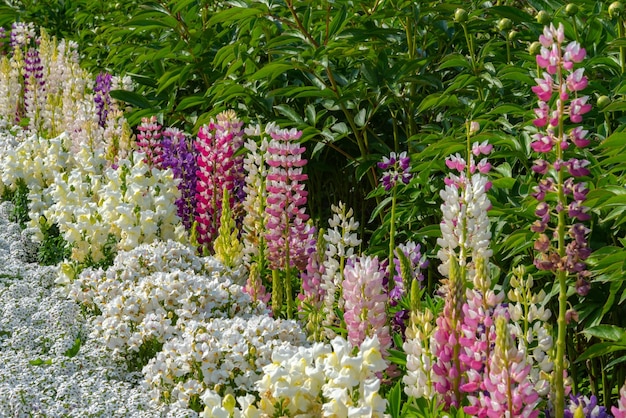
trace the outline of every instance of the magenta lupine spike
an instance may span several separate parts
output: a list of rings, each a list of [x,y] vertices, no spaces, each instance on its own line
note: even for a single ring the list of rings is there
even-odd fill
[[[585,58],[586,52],[576,41],[565,45],[564,25],[560,24],[557,29],[552,25],[544,28],[544,34],[540,37],[541,51],[536,58],[539,68],[544,70],[538,86],[532,90],[538,95],[538,108],[534,125],[540,129],[534,136],[531,145],[533,151],[544,155],[532,166],[534,171],[550,180],[538,182],[534,195],[539,201],[535,211],[538,220],[531,226],[531,230],[539,234],[534,246],[537,253],[534,263],[538,269],[552,271],[557,279],[559,308],[557,322],[557,339],[554,357],[553,403],[556,416],[563,416],[567,389],[565,364],[566,350],[568,295],[568,277],[574,277],[578,294],[585,295],[589,290],[588,273],[585,262],[590,253],[586,237],[588,230],[578,223],[589,219],[588,208],[583,205],[588,190],[585,184],[578,182],[579,178],[590,174],[587,161],[574,158],[566,159],[566,152],[576,152],[569,149],[569,145],[587,146],[586,132],[580,127],[571,127],[582,122],[583,117],[591,108],[588,96],[579,96],[579,92],[589,84],[583,70],[573,68]]]
[[[323,276],[325,268],[321,257],[323,254],[317,248],[317,240],[313,238],[313,230],[308,250],[307,265],[305,270],[301,273],[302,285],[302,292],[298,296],[299,300],[313,309],[320,311],[322,310],[324,298],[326,291],[321,286]]]
[[[195,148],[197,152],[197,167],[198,165],[196,192],[197,206],[196,210],[197,234],[198,243],[209,250],[218,232],[221,211],[221,201],[224,189],[228,190],[231,207],[237,202],[242,201],[243,179],[243,156],[235,156],[236,151],[243,145],[243,136],[242,123],[238,118],[233,110],[220,113],[215,121],[211,121],[209,125],[205,125],[200,128],[195,143]]]
[[[359,347],[366,337],[377,336],[380,343],[381,351],[385,356],[391,344],[391,338],[386,315],[387,296],[384,289],[383,280],[385,273],[385,268],[380,265],[377,257],[364,256],[360,257],[351,257],[344,268],[343,294],[345,302],[344,309],[344,318],[348,332],[348,341],[355,347]]]
[[[266,162],[269,166],[266,187],[268,193],[266,212],[268,214],[266,239],[268,247],[268,257],[271,270],[294,268],[300,271],[304,270],[307,263],[309,243],[312,230],[307,224],[309,216],[305,213],[308,193],[305,189],[305,182],[309,177],[301,170],[308,160],[301,158],[305,148],[297,142],[303,133],[294,129],[288,130],[281,130],[269,125],[267,129],[272,138],[268,146]]]
[[[324,257],[322,232],[320,235],[321,243],[312,237],[308,252],[309,254],[306,269],[301,273],[302,291],[298,296],[299,303],[298,308],[302,320],[308,332],[308,334],[313,341],[321,341],[323,332],[323,315],[324,303],[326,292],[322,285],[325,272],[325,266],[322,258]]]
[[[585,237],[589,231],[575,223],[570,230],[569,236],[572,240],[567,245],[565,250],[567,257],[564,264],[561,260],[563,255],[554,252],[559,250],[551,246],[548,237],[544,232],[551,229],[550,221],[563,211],[574,223],[590,219],[589,208],[584,205],[588,189],[585,182],[577,182],[577,178],[590,175],[588,160],[573,158],[563,160],[563,154],[570,144],[583,148],[589,145],[588,132],[579,126],[564,130],[564,123],[566,119],[575,124],[582,122],[582,116],[591,109],[587,96],[577,97],[578,92],[587,87],[588,81],[583,68],[574,69],[574,64],[581,62],[585,57],[586,51],[575,42],[564,45],[563,25],[546,27],[540,39],[542,46],[541,53],[537,57],[538,66],[545,70],[541,79],[536,79],[538,85],[532,88],[539,98],[535,126],[545,129],[534,135],[534,140],[531,144],[533,151],[542,154],[554,153],[556,158],[551,162],[542,158],[536,161],[532,170],[547,177],[540,179],[533,195],[539,202],[535,213],[539,220],[532,225],[532,230],[541,234],[535,247],[539,253],[535,260],[536,268],[555,271],[563,267],[569,273],[577,276],[578,290],[582,295],[588,290],[587,281],[588,274],[584,260],[591,254]],[[553,200],[546,199],[546,195],[558,195],[561,188],[566,199],[553,204]],[[558,173],[556,178],[551,178],[549,168],[553,168]]]
[[[488,260],[492,253],[489,247],[491,236],[489,219],[487,213],[491,205],[486,193],[492,186],[485,174],[491,167],[486,159],[475,162],[474,157],[489,154],[493,149],[487,142],[475,143],[470,147],[471,135],[479,129],[469,122],[467,154],[469,162],[458,154],[446,159],[446,166],[453,170],[445,180],[446,187],[440,192],[443,202],[441,206],[443,217],[441,224],[442,237],[438,239],[439,250],[438,256],[442,263],[438,269],[446,278],[440,292],[445,296],[444,310],[436,320],[438,326],[434,333],[431,347],[436,360],[432,368],[434,389],[443,397],[446,407],[460,405],[462,389],[474,390],[466,374],[475,368],[484,369],[481,365],[485,361],[488,351],[473,353],[463,351],[467,346],[481,350],[490,346],[489,332],[481,330],[488,318],[477,318],[473,316],[482,313],[488,316],[492,305],[485,302],[496,304],[498,300],[492,293],[487,272]],[[469,281],[473,284],[471,291],[465,291]],[[466,293],[470,296],[468,305]]]
[[[526,417],[533,418],[539,415],[540,411],[537,407],[540,399],[529,378],[531,365],[527,363],[525,353],[517,348],[512,338],[508,325],[508,318],[504,315],[495,316],[496,343],[489,361],[489,371],[484,375],[482,385],[485,391],[479,391],[477,396],[468,397],[472,406],[464,407],[464,412],[473,416],[496,418],[505,417]]]
[[[161,140],[162,132],[161,133],[162,126],[158,124],[156,115],[149,118],[142,118],[142,123],[137,128],[138,132],[137,137],[137,145],[139,150],[145,154],[145,161],[150,167],[161,168],[161,165],[163,157],[163,145]]]

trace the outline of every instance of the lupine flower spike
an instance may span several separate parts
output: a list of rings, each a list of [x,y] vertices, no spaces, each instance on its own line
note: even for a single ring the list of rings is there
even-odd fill
[[[590,254],[587,236],[590,231],[581,223],[591,218],[583,203],[588,192],[585,182],[580,182],[580,178],[589,175],[589,160],[574,158],[566,158],[569,146],[584,147],[588,145],[587,132],[580,126],[571,126],[581,123],[584,115],[591,109],[587,96],[579,96],[579,92],[587,86],[588,82],[583,69],[574,67],[585,58],[586,51],[576,41],[566,44],[563,25],[553,26],[546,27],[539,39],[541,46],[540,54],[536,57],[538,68],[544,71],[536,79],[537,85],[532,88],[538,98],[538,106],[535,110],[536,118],[533,122],[539,130],[533,137],[531,148],[540,155],[533,165],[533,171],[542,176],[532,195],[539,201],[535,213],[539,219],[530,228],[539,235],[534,247],[537,253],[534,263],[539,270],[552,271],[558,279],[559,293],[558,337],[556,347],[554,380],[555,396],[553,402],[557,416],[562,416],[565,404],[564,393],[566,321],[568,276],[574,277],[578,294],[583,296],[589,291],[588,276],[585,261]]]
[[[241,202],[243,189],[243,157],[234,155],[243,144],[243,138],[242,122],[238,119],[234,111],[226,111],[219,114],[216,120],[200,128],[195,145],[197,153],[198,179],[196,184],[197,198],[196,217],[198,243],[206,250],[210,250],[218,231],[221,210],[222,194],[225,187],[229,191],[231,208],[237,202]]]
[[[273,271],[272,308],[276,315],[280,309],[282,294],[286,301],[287,316],[291,317],[294,311],[291,278],[291,270],[303,271],[306,267],[308,252],[313,231],[307,221],[309,217],[305,212],[308,192],[306,192],[304,182],[309,178],[302,170],[307,161],[301,157],[305,149],[297,141],[303,132],[295,130],[281,130],[269,125],[267,130],[272,138],[267,149],[267,164],[269,165],[266,188],[268,193],[266,212],[268,216],[266,240],[268,247],[268,256],[270,267]],[[281,284],[280,269],[284,271],[284,280]]]
[[[348,332],[348,341],[355,347],[359,347],[366,338],[377,336],[381,347],[381,351],[385,356],[391,344],[390,330],[386,322],[386,314],[387,296],[383,286],[384,271],[381,269],[377,257],[367,257],[353,257],[348,260],[344,271],[343,294],[345,302],[344,313],[344,318]]]
[[[397,197],[397,186],[401,183],[408,184],[413,176],[410,172],[410,159],[405,152],[398,154],[392,152],[388,157],[384,156],[382,161],[378,163],[378,167],[383,170],[383,175],[380,180],[382,185],[387,192],[391,191],[391,215],[389,237],[389,251],[388,253],[389,273],[388,277],[392,277],[395,270],[394,252],[396,248],[395,243],[395,220]],[[389,280],[389,290],[392,290],[395,283],[393,280]]]

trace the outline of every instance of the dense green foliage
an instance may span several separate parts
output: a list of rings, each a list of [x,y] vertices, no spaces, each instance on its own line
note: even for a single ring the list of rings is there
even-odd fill
[[[386,253],[390,201],[377,186],[376,162],[391,151],[409,151],[416,178],[398,195],[396,243],[408,239],[425,242],[430,255],[435,254],[440,215],[438,192],[443,184],[444,157],[464,149],[465,121],[478,120],[483,128],[476,140],[487,140],[495,146],[492,203],[494,263],[505,288],[513,267],[523,265],[537,278],[543,276],[532,267],[534,202],[530,195],[535,180],[530,169],[530,141],[535,97],[530,90],[536,68],[533,44],[545,23],[564,23],[568,39],[577,39],[587,51],[586,72],[591,80],[587,91],[598,103],[584,121],[596,139],[586,158],[592,161],[588,205],[592,207],[592,291],[582,299],[573,294],[569,300],[579,313],[579,321],[570,325],[568,352],[575,392],[594,393],[608,406],[625,379],[626,355],[626,283],[626,215],[626,134],[624,130],[626,51],[624,10],[608,2],[588,0],[577,2],[576,10],[557,0],[458,2],[386,0],[346,1],[243,0],[222,2],[196,0],[144,1],[6,1],[0,8],[0,25],[6,26],[15,20],[31,21],[57,36],[75,40],[79,44],[83,63],[95,73],[103,70],[132,76],[138,87],[134,93],[118,92],[113,94],[133,106],[130,123],[137,123],[143,115],[159,114],[164,123],[193,131],[224,109],[233,108],[246,119],[262,123],[274,121],[303,130],[309,156],[310,211],[317,220],[328,218],[330,204],[340,200],[356,210],[371,253]],[[429,269],[428,283],[432,291],[438,279],[435,266]],[[536,280],[550,295],[555,293],[549,280]]]

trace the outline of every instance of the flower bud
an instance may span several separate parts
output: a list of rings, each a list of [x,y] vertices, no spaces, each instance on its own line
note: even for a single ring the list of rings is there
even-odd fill
[[[513,41],[518,38],[519,33],[518,31],[512,30],[511,30],[508,35],[508,39],[511,41]]]
[[[421,302],[421,293],[419,281],[415,279],[413,279],[411,283],[410,294],[410,301],[411,309],[415,311],[419,309]]]
[[[612,19],[614,17],[618,17],[622,15],[624,11],[624,7],[622,3],[618,1],[616,1],[611,4],[608,9],[609,15]]]
[[[497,28],[502,31],[506,31],[511,29],[512,27],[512,22],[510,19],[506,18],[502,18],[497,24]]]
[[[541,24],[543,25],[547,25],[551,20],[549,13],[544,10],[540,10],[536,16],[536,21]]]
[[[607,96],[605,95],[601,95],[603,96],[598,97],[597,101],[597,105],[598,109],[602,109],[609,105],[611,103],[611,99]]]
[[[534,41],[529,47],[529,53],[532,55],[537,55],[540,53],[541,47],[541,43],[537,41]]]
[[[463,23],[467,21],[468,15],[467,11],[461,8],[458,8],[455,13],[454,16],[454,21],[458,23]]]
[[[231,394],[227,394],[224,398],[222,404],[225,409],[231,414],[233,414],[235,409],[236,404],[236,400],[234,396]]]
[[[574,16],[577,14],[578,14],[579,9],[577,5],[573,3],[569,3],[566,7],[565,12],[568,16]]]

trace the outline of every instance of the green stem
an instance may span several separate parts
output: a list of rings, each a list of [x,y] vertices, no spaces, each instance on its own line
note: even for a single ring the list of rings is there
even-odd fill
[[[394,282],[393,277],[395,269],[394,255],[395,247],[395,217],[396,213],[397,187],[394,185],[392,193],[392,202],[391,213],[390,226],[389,249],[389,254],[388,258],[389,266],[389,292],[394,288]]]
[[[559,290],[558,303],[557,336],[555,366],[555,414],[556,418],[562,418],[564,415],[564,404],[565,400],[564,385],[564,376],[567,328],[566,318],[567,302],[567,273],[562,267],[558,267],[557,275],[557,279]],[[565,228],[566,230],[565,210],[558,211],[557,237],[558,243],[557,247],[558,255],[560,260],[564,259],[566,254],[565,239]],[[559,117],[558,136],[556,142],[556,161],[562,161],[563,157],[563,151],[561,145],[563,141],[564,133],[563,121],[564,117],[562,109],[558,109],[560,115]],[[557,204],[565,208],[567,204],[564,188],[564,174],[561,168],[557,173]],[[559,85],[564,82],[563,76],[559,66],[558,75]]]
[[[611,388],[609,384],[605,366],[604,357],[600,355],[601,375],[602,383],[603,399],[603,403],[608,410],[611,403]]]
[[[293,297],[291,277],[290,273],[291,269],[290,266],[289,247],[289,243],[287,240],[286,247],[286,255],[285,278],[284,287],[286,299],[287,318],[292,319],[294,309],[293,302],[294,302]]]
[[[462,24],[462,26],[468,47],[470,55],[470,61],[473,74],[478,78],[480,74],[480,72],[477,65],[475,53],[474,45],[473,41],[468,32],[466,24]],[[478,87],[477,91],[480,102],[484,101],[484,94],[481,85],[480,79],[478,79]]]
[[[619,50],[619,65],[622,70],[623,75],[626,70],[626,48],[620,45]],[[620,18],[617,23],[617,34],[619,38],[623,38],[624,36],[624,21]]]

